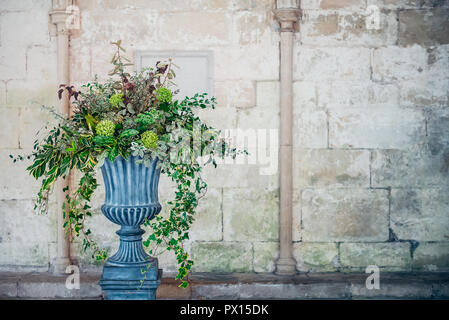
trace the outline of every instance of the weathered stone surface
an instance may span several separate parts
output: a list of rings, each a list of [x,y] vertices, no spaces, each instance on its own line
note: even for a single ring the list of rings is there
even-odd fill
[[[40,183],[31,176],[26,169],[31,163],[31,160],[17,161],[15,164],[9,156],[11,154],[15,156],[23,153],[23,150],[13,149],[4,149],[0,151],[0,162],[9,168],[5,170],[0,171],[0,189],[1,199],[6,200],[29,199],[39,191]],[[14,176],[14,180],[10,178]]]
[[[58,105],[57,88],[58,85],[55,80],[51,81],[37,80],[11,80],[7,82],[7,105],[12,106],[18,106],[20,107],[31,106],[38,109],[41,105],[45,105],[49,107],[56,106]]]
[[[363,271],[367,266],[372,265],[377,266],[383,270],[388,269],[393,270],[392,268],[403,270],[409,269],[411,261],[410,243],[406,242],[389,242],[387,243],[344,243],[340,244],[340,260],[342,267],[357,268]]]
[[[317,149],[295,149],[294,156],[294,185],[298,187],[349,186],[361,186],[368,187],[370,183],[370,171],[369,167],[370,159],[370,154],[368,151]]]
[[[194,270],[196,272],[251,272],[253,269],[253,259],[252,244],[248,242],[195,242],[192,248],[192,256],[195,261]]]
[[[422,78],[427,69],[428,61],[428,57],[426,49],[417,45],[412,45],[414,46],[404,48],[395,46],[389,46],[375,49],[373,55],[373,65],[372,67],[373,79],[377,81],[382,81],[405,80]]]
[[[294,70],[294,80],[323,80],[327,79],[366,80],[370,78],[370,53],[368,48],[346,47],[324,47],[300,46],[301,48],[296,48],[296,66]]]
[[[367,289],[366,285],[365,283],[359,284],[351,284],[351,294],[354,299],[362,299],[373,298],[377,299],[388,298],[392,299],[396,298],[405,299],[409,298],[416,299],[427,299],[431,298],[432,294],[432,285],[425,282],[421,282],[417,283],[415,282],[403,283],[400,285],[393,283],[388,283],[384,284],[382,281],[382,273],[380,279],[380,289]]]
[[[50,260],[48,253],[48,244],[45,242],[32,242],[28,243],[14,242],[7,242],[3,240],[0,244],[0,251],[3,253],[0,257],[0,267],[4,270],[13,269],[17,271],[22,265],[28,270],[43,271],[47,271]],[[7,267],[12,266],[12,268]]]
[[[396,84],[382,84],[369,81],[352,81],[336,80],[338,81],[320,82],[318,89],[318,102],[319,107],[335,108],[338,107],[345,107],[372,108],[387,107],[391,108],[392,105],[399,105],[399,90]]]
[[[217,100],[218,106],[223,107],[244,108],[248,108],[256,106],[256,95],[255,82],[250,80],[235,80],[233,81],[215,81],[214,86],[214,95]]]
[[[213,189],[209,188],[205,197],[200,200],[195,217],[195,220],[189,233],[191,239],[201,241],[221,241],[223,236],[222,233],[223,228],[222,223],[222,210],[221,206],[222,200],[222,189]]]
[[[448,90],[447,81],[443,81],[439,79],[429,78],[431,79],[424,79],[417,81],[402,81],[399,83],[400,89],[400,102],[402,106],[412,107],[417,106],[417,107],[440,106],[446,106],[448,102]]]
[[[41,140],[45,138],[52,127],[56,125],[57,121],[53,115],[51,115],[49,111],[43,110],[37,103],[32,106],[21,108],[20,111],[20,115],[19,119],[20,123],[19,137],[20,147],[27,150],[32,150],[36,140]]]
[[[349,297],[349,285],[338,283],[317,283],[295,284],[267,284],[263,283],[249,284],[242,283],[239,288],[241,299],[275,299],[273,298],[282,299],[319,299],[325,298],[329,299],[336,298],[343,299]]]
[[[6,46],[24,47],[35,44],[45,44],[49,42],[48,21],[48,13],[49,9],[45,10],[47,8],[43,8],[38,10],[16,11],[3,11],[0,20],[0,36],[2,49]],[[44,6],[48,8],[48,1]]]
[[[316,83],[308,81],[295,81],[293,84],[293,109],[295,113],[299,113],[306,109],[311,109],[315,108],[318,104],[318,100],[321,98],[317,91],[317,87]]]
[[[218,50],[214,51],[214,59],[215,63],[214,76],[216,80],[251,79],[256,79],[259,81],[271,81],[274,79],[278,79],[279,75],[278,44],[276,43],[262,46],[256,44],[244,46],[226,46],[222,47]],[[198,45],[193,48],[198,51]],[[251,56],[251,60],[247,58]],[[205,49],[209,49],[207,46]]]
[[[447,213],[449,209],[448,189],[393,189],[391,192],[391,227],[393,231],[399,239],[423,241],[445,241],[449,235],[449,217]]]
[[[55,81],[57,78],[57,68],[56,64],[49,64],[45,62],[50,61],[57,61],[57,52],[56,43],[54,42],[49,45],[39,45],[29,46],[26,51],[26,67],[27,79],[35,79],[41,81]],[[57,91],[57,88],[54,90]]]
[[[227,284],[223,285],[217,284],[202,284],[204,285],[193,286],[192,290],[192,294],[194,298],[199,299],[205,299],[206,297],[209,299],[234,299],[232,300],[238,299],[239,295],[239,284]]]
[[[254,254],[254,259],[253,264],[255,272],[275,272],[275,262],[278,257],[279,253],[279,243],[275,242],[253,242]]]
[[[406,46],[417,44],[425,46],[429,46],[441,44],[449,44],[449,33],[447,32],[449,27],[449,10],[440,8],[436,8],[429,10],[409,10],[399,11],[399,45]]]
[[[421,242],[416,249],[413,254],[413,269],[431,271],[441,271],[449,269],[449,242],[433,243]]]
[[[218,13],[206,12],[189,12],[161,14],[158,18],[159,20],[159,27],[161,31],[161,37],[169,42],[175,39],[177,43],[188,43],[197,42],[213,44],[225,44],[229,42],[230,32],[229,28],[231,19],[229,15],[225,13]],[[209,23],[214,20],[213,24]]]
[[[389,207],[387,190],[363,189],[307,189],[302,192],[302,235],[303,241],[321,241],[325,242],[338,241],[353,241],[357,242],[370,241],[384,241],[388,240],[388,213]]]
[[[322,9],[360,9],[364,8],[364,1],[360,0],[322,0],[320,1],[319,1],[321,10]]]
[[[256,85],[256,105],[259,107],[273,108],[277,109],[279,108],[280,98],[279,90],[280,90],[278,81],[258,81]]]
[[[323,111],[306,111],[294,114],[293,125],[293,146],[297,148],[327,148],[328,144],[327,113]]]
[[[395,188],[410,187],[434,187],[447,185],[448,169],[447,161],[449,155],[445,148],[434,154],[427,148],[414,147],[407,150],[377,150],[372,153],[371,174],[373,187],[391,187]]]
[[[297,263],[297,269],[301,272],[324,272],[335,271],[338,266],[338,254],[337,245],[334,243],[323,243],[304,242],[300,243],[295,243],[293,247],[293,254]]]
[[[16,108],[11,108],[1,107],[0,112],[6,116],[0,117],[0,149],[15,149],[19,147],[19,130],[20,124],[19,119],[20,109]]]
[[[379,11],[379,26],[367,28],[367,17],[372,13],[365,10],[354,12],[337,12],[333,10],[328,12],[321,10],[307,10],[300,29],[301,37],[301,42],[308,45],[313,45],[317,43],[328,45],[340,45],[344,43],[349,43],[352,45],[364,45],[372,47],[375,46],[394,45],[397,40],[397,25],[396,12],[392,11]]]
[[[223,236],[225,241],[277,241],[279,229],[278,223],[279,215],[278,210],[278,191],[266,191],[262,188],[234,189],[229,189],[225,188],[223,196]]]
[[[360,108],[351,108],[337,107],[330,110],[329,121],[329,143],[330,147],[341,148],[392,148],[403,149],[409,146],[423,141],[425,136],[425,119],[422,111],[415,109],[406,109],[390,107],[374,108],[368,110]]]

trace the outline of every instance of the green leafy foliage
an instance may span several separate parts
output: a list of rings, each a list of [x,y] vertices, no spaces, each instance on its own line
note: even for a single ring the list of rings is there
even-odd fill
[[[164,249],[174,253],[179,266],[176,278],[181,280],[180,287],[188,286],[186,278],[194,263],[182,243],[189,238],[190,225],[194,222],[196,209],[200,200],[207,192],[207,183],[201,179],[202,168],[209,163],[216,165],[216,158],[234,157],[240,152],[221,139],[219,131],[202,122],[195,112],[199,109],[214,108],[216,101],[204,93],[178,100],[173,97],[177,90],[173,90],[175,74],[172,61],[158,62],[154,68],[145,68],[131,75],[125,69],[131,63],[121,54],[126,51],[121,47],[121,41],[111,43],[117,47],[111,61],[113,68],[107,81],[101,83],[97,79],[82,86],[82,90],[77,91],[70,87],[62,85],[57,93],[61,98],[65,91],[72,99],[73,115],[67,118],[58,114],[59,124],[50,130],[44,139],[35,142],[33,152],[27,158],[32,159],[32,163],[27,169],[35,179],[41,179],[41,187],[37,195],[36,208],[43,212],[47,210],[49,192],[57,179],[67,177],[71,169],[80,171],[82,176],[76,189],[71,192],[65,187],[66,200],[63,206],[66,231],[73,236],[82,238],[84,250],[91,250],[94,259],[102,260],[107,257],[106,251],[98,246],[91,231],[85,225],[85,219],[91,215],[90,200],[98,185],[95,176],[96,171],[107,157],[111,162],[120,155],[126,159],[131,155],[140,157],[138,161],[148,166],[151,159],[158,158],[162,173],[167,175],[178,185],[173,200],[168,202],[168,216],[159,215],[144,224],[152,229],[144,243],[151,255],[158,255]],[[13,158],[14,162],[26,158],[19,156]],[[209,158],[204,165],[199,159]]]

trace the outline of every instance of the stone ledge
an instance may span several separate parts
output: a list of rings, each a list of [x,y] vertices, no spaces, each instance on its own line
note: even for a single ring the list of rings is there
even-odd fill
[[[302,274],[287,277],[270,274],[226,274],[196,273],[191,278],[191,285],[186,289],[177,288],[178,283],[172,278],[164,278],[157,292],[158,299],[305,299],[449,299],[449,273],[380,273],[380,290],[366,290],[365,281],[368,275],[364,273],[324,273]],[[65,286],[66,276],[57,276],[47,273],[22,273],[0,272],[0,299],[103,299],[101,289],[97,284],[100,274],[80,274],[81,285],[79,290],[68,290]]]

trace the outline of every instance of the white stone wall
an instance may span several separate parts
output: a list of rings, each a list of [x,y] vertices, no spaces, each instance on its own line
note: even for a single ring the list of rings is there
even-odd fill
[[[403,0],[302,0],[303,19],[295,39],[294,58],[294,252],[300,271],[359,271],[374,263],[385,270],[446,270],[449,266],[449,205],[447,200],[449,148],[448,103],[449,75],[448,2]],[[111,41],[121,39],[132,59],[136,50],[212,50],[214,57],[214,91],[220,106],[213,112],[203,112],[202,116],[211,124],[222,129],[279,129],[279,33],[272,12],[274,0],[77,0],[81,15],[81,28],[73,32],[70,43],[71,83],[76,86],[93,79],[95,73],[104,78],[110,69]],[[38,186],[25,172],[25,164],[12,164],[8,154],[25,153],[31,150],[36,133],[49,119],[38,104],[56,105],[56,42],[50,33],[48,13],[51,7],[51,0],[0,1],[0,154],[2,166],[0,174],[0,270],[19,268],[45,270],[55,253],[56,221],[53,203],[48,217],[33,214],[32,199]],[[207,169],[204,175],[209,184],[209,193],[203,201],[188,246],[196,260],[195,271],[273,272],[278,248],[278,175],[260,175],[261,164],[251,165],[222,165],[217,170]],[[89,223],[101,245],[112,248],[117,246],[116,226],[106,220],[99,211],[105,191],[100,187],[94,202],[97,209]],[[371,3],[380,9],[380,29],[372,30],[365,27],[366,9]],[[81,253],[75,242],[72,250],[85,268],[95,267],[88,255]],[[160,183],[161,204],[168,199],[174,187],[164,179]],[[174,271],[174,258],[164,254],[159,260],[166,271]]]

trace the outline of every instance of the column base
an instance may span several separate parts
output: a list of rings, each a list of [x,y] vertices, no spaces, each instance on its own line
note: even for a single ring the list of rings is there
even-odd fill
[[[69,258],[67,257],[55,257],[50,267],[50,272],[56,275],[66,275],[66,270],[67,266],[71,265],[71,262]]]
[[[276,269],[275,273],[279,275],[293,275],[297,273],[295,260],[292,258],[281,258],[276,261]]]
[[[162,269],[158,269],[158,263],[157,259],[152,259],[146,264],[136,264],[120,265],[106,262],[99,284],[105,294],[105,300],[155,300],[156,296],[155,295],[157,289],[161,282],[162,274]]]

